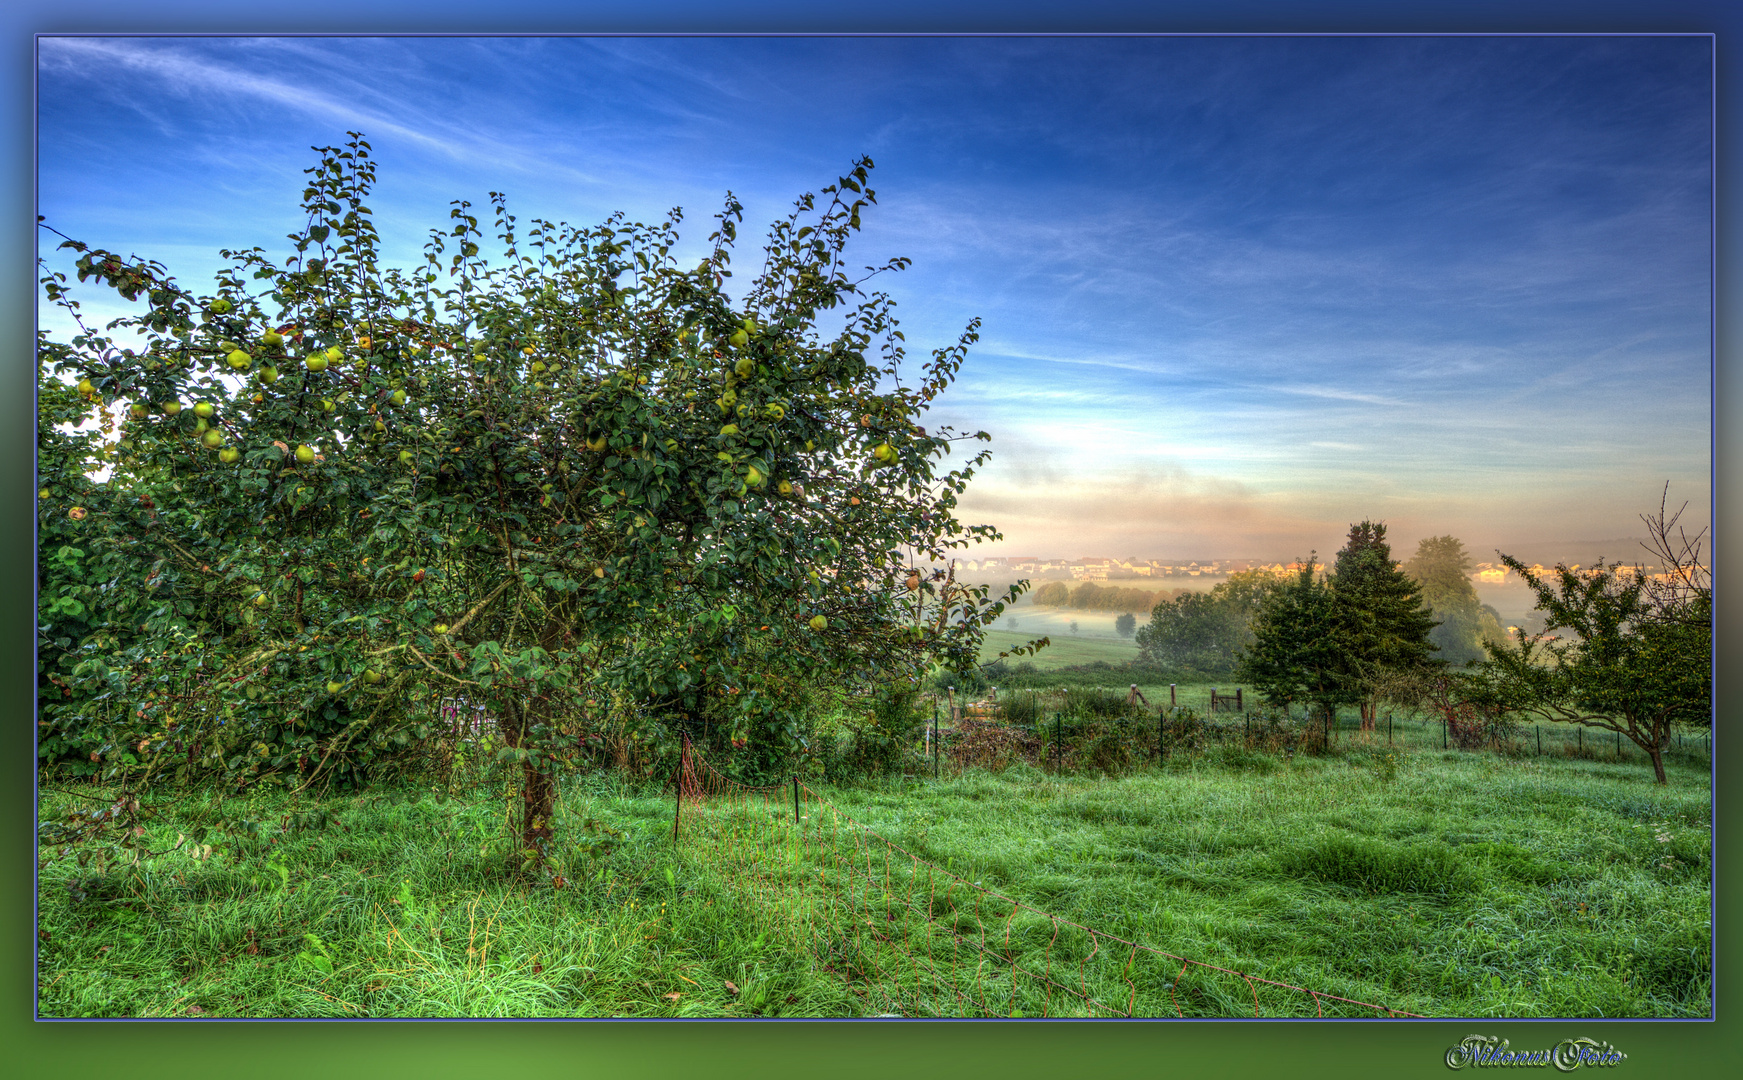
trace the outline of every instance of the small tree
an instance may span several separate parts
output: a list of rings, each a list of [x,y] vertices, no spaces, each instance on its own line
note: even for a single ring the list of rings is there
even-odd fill
[[[1136,629],[1136,619],[1132,613],[1126,612],[1118,616],[1115,623],[1116,632],[1123,637],[1133,637]]]
[[[1362,701],[1363,688],[1351,669],[1348,615],[1324,578],[1317,574],[1316,558],[1311,554],[1296,578],[1271,592],[1261,604],[1252,624],[1254,639],[1240,654],[1236,670],[1241,678],[1255,686],[1268,703],[1285,708],[1298,700],[1316,705],[1325,716],[1335,715],[1337,707]]]
[[[1502,561],[1532,588],[1548,631],[1568,630],[1572,638],[1541,643],[1527,637],[1514,648],[1498,642],[1488,645],[1489,656],[1467,688],[1466,698],[1547,722],[1576,724],[1620,733],[1641,748],[1652,761],[1656,782],[1667,783],[1662,756],[1677,723],[1706,726],[1711,716],[1712,606],[1710,570],[1700,562],[1701,532],[1691,539],[1676,526],[1682,509],[1667,518],[1663,502],[1656,515],[1641,515],[1650,533],[1646,546],[1662,566],[1657,574],[1602,563],[1583,572],[1558,564],[1550,581],[1540,578],[1515,558],[1502,554]]]

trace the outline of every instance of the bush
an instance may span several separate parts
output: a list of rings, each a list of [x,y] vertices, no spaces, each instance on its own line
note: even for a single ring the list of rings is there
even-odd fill
[[[916,746],[931,715],[920,709],[918,689],[908,685],[891,683],[880,687],[866,703],[866,711],[862,718],[843,722],[848,737],[828,754],[825,764],[826,775],[833,783],[869,777],[899,774],[911,763],[919,763]]]

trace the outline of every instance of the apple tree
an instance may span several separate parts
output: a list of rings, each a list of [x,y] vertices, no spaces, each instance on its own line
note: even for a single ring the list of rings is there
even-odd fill
[[[114,542],[170,601],[147,607],[139,640],[83,670],[109,694],[100,737],[117,776],[152,777],[203,767],[238,781],[308,785],[431,732],[443,697],[465,697],[499,718],[504,754],[522,770],[519,850],[531,866],[550,840],[557,771],[606,723],[678,703],[710,713],[741,743],[754,737],[798,751],[807,691],[820,679],[884,683],[975,661],[984,625],[1016,598],[955,581],[951,553],[998,533],[956,520],[955,504],[987,451],[948,464],[955,443],[988,438],[921,423],[959,370],[977,327],[911,366],[889,297],[867,283],[906,259],[853,271],[846,247],[874,199],[868,159],[770,227],[759,273],[735,298],[726,288],[743,208],[729,195],[698,265],[677,265],[679,210],[653,226],[615,216],[589,229],[535,219],[522,226],[493,192],[487,223],[460,201],[411,269],[383,268],[367,199],[376,173],[367,142],[355,134],[345,146],[322,148],[302,195],[306,220],[281,262],[257,248],[232,252],[211,296],[186,292],[158,265],[69,242],[80,279],[99,279],[144,310],[39,349],[96,400],[127,412],[114,468],[133,498]],[[74,306],[65,277],[44,271],[48,298]]]

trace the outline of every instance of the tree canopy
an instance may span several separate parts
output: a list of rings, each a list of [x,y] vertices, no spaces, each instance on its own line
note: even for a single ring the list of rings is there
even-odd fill
[[[68,241],[80,281],[93,279],[146,308],[96,329],[85,325],[65,275],[43,268],[42,287],[80,326],[70,341],[38,338],[44,368],[71,373],[89,404],[122,419],[112,478],[84,497],[64,475],[41,503],[42,523],[73,528],[141,573],[115,578],[114,606],[137,605],[139,637],[88,653],[64,675],[72,690],[104,698],[83,720],[93,762],[134,781],[205,769],[245,782],[311,783],[326,770],[354,768],[358,747],[399,745],[431,730],[442,698],[461,694],[501,717],[507,753],[523,765],[523,846],[535,856],[549,838],[553,770],[608,719],[709,717],[738,743],[755,737],[785,756],[803,755],[803,708],[819,678],[911,681],[933,663],[972,664],[986,623],[1017,597],[958,583],[947,567],[953,551],[999,534],[955,519],[955,503],[987,451],[950,470],[941,461],[958,441],[988,439],[919,423],[963,363],[977,325],[912,371],[889,297],[866,283],[907,263],[896,258],[854,276],[845,249],[874,198],[868,158],[770,227],[759,272],[735,299],[725,290],[742,208],[729,194],[698,266],[675,264],[680,210],[651,226],[616,215],[591,229],[534,219],[522,226],[494,192],[487,221],[458,200],[414,268],[383,268],[368,204],[376,173],[368,143],[355,133],[345,146],[319,149],[301,200],[305,219],[282,262],[258,248],[233,251],[212,295],[187,292],[161,266]],[[69,497],[86,499],[91,517],[71,514]],[[487,229],[502,260],[484,258]]]
[[[1450,535],[1422,538],[1415,554],[1403,567],[1403,572],[1420,587],[1422,597],[1439,623],[1430,631],[1429,640],[1438,648],[1437,658],[1454,665],[1462,665],[1485,657],[1484,642],[1505,640],[1505,631],[1493,609],[1482,604],[1470,578],[1472,562],[1461,541]]]
[[[1657,515],[1641,515],[1649,530],[1648,550],[1660,560],[1657,574],[1602,562],[1581,571],[1559,564],[1551,576],[1539,576],[1513,557],[1502,555],[1503,561],[1531,587],[1550,634],[1563,629],[1569,634],[1540,643],[1528,637],[1514,646],[1499,641],[1488,645],[1489,656],[1463,687],[1467,696],[1488,706],[1545,721],[1570,723],[1614,731],[1637,743],[1651,758],[1657,783],[1667,782],[1662,756],[1678,725],[1708,726],[1712,718],[1712,596],[1710,571],[1700,559],[1702,531],[1692,538],[1676,527],[1681,510],[1667,517],[1662,503]]]
[[[1137,639],[1144,662],[1212,674],[1225,674],[1233,670],[1240,650],[1253,641],[1252,621],[1264,600],[1280,588],[1281,581],[1268,573],[1250,571],[1235,574],[1206,593],[1184,592],[1154,605],[1149,623],[1137,631]]]

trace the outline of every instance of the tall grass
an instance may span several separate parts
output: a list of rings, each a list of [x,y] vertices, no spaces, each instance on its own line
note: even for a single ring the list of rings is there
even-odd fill
[[[1518,758],[1370,742],[1322,756],[1276,755],[1232,741],[1134,768],[1116,779],[1053,775],[1023,764],[995,774],[970,769],[936,782],[905,779],[823,791],[832,802],[916,854],[1049,912],[1180,955],[1316,990],[1435,1016],[1708,1016],[1710,800],[1705,772],[1679,764],[1663,789],[1639,765],[1561,757]],[[297,815],[313,804],[265,794],[221,809],[263,823],[202,862],[178,851],[137,867],[96,873],[42,851],[39,1010],[48,1016],[857,1016],[871,1007],[840,972],[819,963],[788,912],[732,876],[705,844],[672,841],[670,795],[598,774],[568,779],[560,807],[562,888],[510,874],[504,845],[512,791],[480,785],[459,798],[412,787],[320,802],[326,820]],[[159,848],[218,807],[192,798],[160,804]],[[82,792],[46,794],[42,811],[52,814]]]

